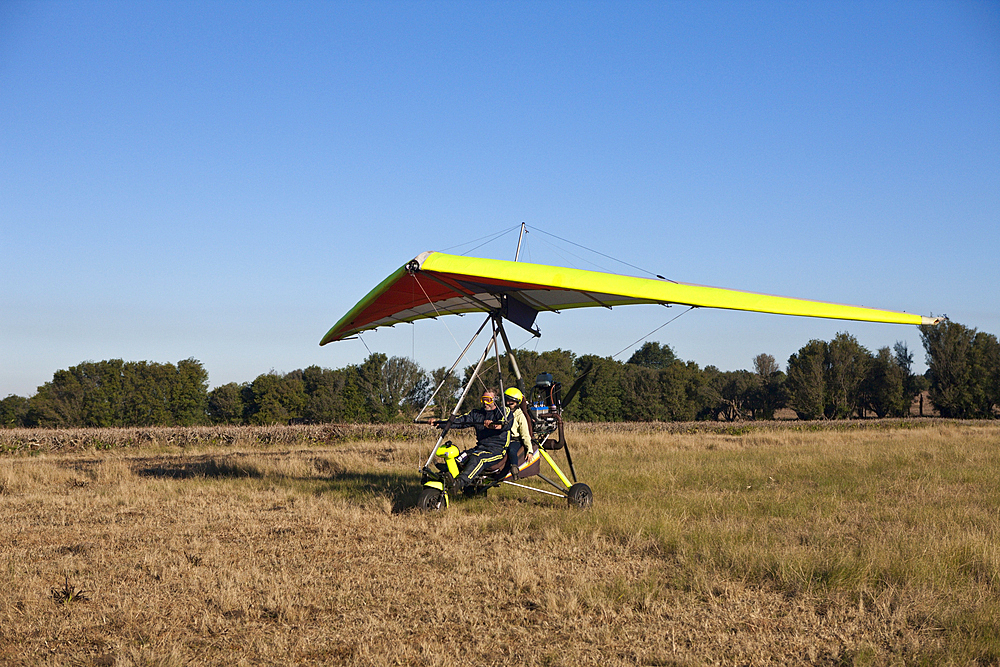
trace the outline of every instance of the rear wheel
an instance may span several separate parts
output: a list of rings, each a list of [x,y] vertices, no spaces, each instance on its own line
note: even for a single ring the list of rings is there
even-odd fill
[[[592,506],[593,498],[593,494],[590,488],[586,484],[580,483],[576,483],[570,487],[567,494],[568,502],[571,507],[576,507],[580,509],[586,509]]]
[[[417,502],[418,509],[423,512],[443,510],[446,506],[446,499],[445,492],[431,487],[425,487],[421,492]]]

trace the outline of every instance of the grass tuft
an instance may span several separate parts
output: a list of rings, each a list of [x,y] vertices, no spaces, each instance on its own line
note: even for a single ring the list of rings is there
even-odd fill
[[[53,601],[60,605],[68,605],[72,603],[85,602],[89,602],[90,599],[86,591],[78,589],[71,583],[66,573],[62,587],[50,589],[50,596]]]

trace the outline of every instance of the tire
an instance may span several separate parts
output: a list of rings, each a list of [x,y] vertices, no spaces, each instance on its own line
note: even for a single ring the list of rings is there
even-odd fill
[[[586,484],[580,483],[576,483],[570,487],[567,494],[568,502],[571,507],[575,507],[581,509],[585,509],[590,508],[593,502],[593,494],[590,488]]]
[[[421,492],[417,502],[418,509],[423,512],[438,511],[445,509],[446,505],[446,499],[445,492],[431,487],[426,487]]]

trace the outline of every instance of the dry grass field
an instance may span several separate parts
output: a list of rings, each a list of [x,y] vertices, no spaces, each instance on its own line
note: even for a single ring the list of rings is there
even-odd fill
[[[428,428],[303,427],[0,432],[0,665],[602,665],[1000,665],[1000,424],[911,421],[846,425],[577,425],[568,432],[579,476],[594,489],[595,505],[590,511],[571,510],[563,500],[510,488],[494,489],[487,498],[457,500],[447,512],[425,515],[412,511],[419,489],[416,468],[434,442]]]

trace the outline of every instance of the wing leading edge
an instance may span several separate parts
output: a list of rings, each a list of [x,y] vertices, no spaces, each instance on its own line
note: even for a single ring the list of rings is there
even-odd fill
[[[537,264],[459,256],[426,251],[394,272],[371,291],[327,332],[320,345],[349,337],[362,331],[449,314],[500,311],[504,317],[537,335],[533,325],[538,312],[597,306],[608,307],[633,304],[671,304],[834,319],[918,325],[936,323],[941,319],[906,313],[754,293],[742,291]]]

